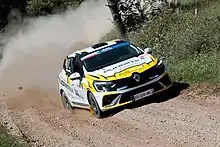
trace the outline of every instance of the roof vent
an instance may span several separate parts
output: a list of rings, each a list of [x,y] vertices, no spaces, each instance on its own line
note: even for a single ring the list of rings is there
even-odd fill
[[[98,48],[109,44],[107,43],[99,43],[94,45],[91,47],[95,49]]]
[[[118,43],[116,44],[128,42],[124,40],[118,40],[114,42]]]
[[[82,58],[89,54],[88,52],[83,52],[80,54],[80,58]]]

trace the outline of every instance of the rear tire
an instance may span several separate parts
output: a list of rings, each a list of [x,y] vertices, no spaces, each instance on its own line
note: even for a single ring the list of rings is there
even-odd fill
[[[73,109],[73,108],[70,103],[64,91],[63,93],[62,91],[61,96],[63,107],[67,110],[72,111]]]
[[[101,109],[100,110],[99,106],[93,94],[91,93],[88,94],[88,99],[90,106],[90,111],[92,111],[97,118],[103,118],[104,114],[103,110],[102,112]]]

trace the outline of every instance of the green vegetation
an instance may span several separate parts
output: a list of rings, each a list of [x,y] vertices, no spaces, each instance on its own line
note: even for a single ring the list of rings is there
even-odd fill
[[[61,12],[66,10],[68,8],[74,9],[80,5],[83,0],[1,0],[0,3],[0,29],[5,27],[9,21],[8,19],[10,14],[11,10],[15,8],[20,11],[20,12],[22,16],[36,16],[49,15],[57,12]],[[15,14],[18,15],[13,17],[16,17],[20,16],[20,14]]]
[[[25,144],[19,142],[20,139],[17,138],[12,136],[7,133],[8,131],[6,128],[1,125],[0,126],[0,147],[24,147],[27,145],[23,145]]]
[[[75,8],[79,6],[79,4],[84,0],[28,0],[27,2],[26,11],[28,15],[33,16],[40,16],[44,15],[51,14],[58,12],[63,11],[70,7],[71,8]]]
[[[220,1],[214,1],[214,0],[207,5],[203,5],[203,7],[198,8],[198,14],[195,16],[193,9],[185,10],[182,9],[179,14],[175,14],[168,12],[163,13],[159,18],[149,23],[147,23],[136,31],[129,33],[129,39],[136,44],[142,48],[149,47],[153,48],[155,56],[159,57],[163,57],[168,67],[169,72],[171,76],[175,81],[191,83],[220,83],[220,59],[219,61],[220,53],[220,12],[219,14]],[[113,30],[112,32],[103,38],[103,40],[106,40],[115,38],[119,38],[118,34]],[[194,4],[192,2],[190,5]],[[205,0],[202,2],[205,3]]]
[[[177,15],[170,12],[165,12],[151,22],[146,24],[134,32],[129,32],[129,39],[141,47],[152,47],[154,50],[154,54],[159,57],[164,57],[170,73],[174,80],[183,82],[196,83],[207,82],[216,83],[220,82],[219,66],[220,46],[220,0],[181,0],[181,10]],[[74,8],[78,7],[83,0],[22,0],[14,1],[10,0],[8,1],[4,0],[0,2],[2,6],[0,16],[5,18],[0,18],[2,26],[5,24],[3,19],[6,19],[6,13],[9,13],[9,9],[13,7],[19,8],[24,15],[35,16],[52,14],[58,11],[63,11],[69,7]],[[115,29],[113,31],[105,36],[102,40],[107,40],[120,37]],[[195,16],[196,7],[198,14]]]

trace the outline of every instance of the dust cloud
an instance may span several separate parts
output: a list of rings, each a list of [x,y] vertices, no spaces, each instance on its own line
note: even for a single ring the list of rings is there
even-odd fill
[[[97,1],[87,1],[81,5],[77,10],[68,10],[62,14],[33,18],[26,18],[23,24],[14,28],[14,33],[10,33],[13,31],[9,31],[3,34],[0,39],[4,38],[3,49],[3,57],[0,64],[0,88],[2,92],[3,90],[10,91],[17,90],[17,87],[23,87],[23,90],[27,89],[36,88],[42,90],[52,90],[56,89],[58,85],[57,81],[58,75],[62,67],[62,62],[64,57],[75,50],[88,46],[99,41],[101,37],[110,31],[113,26],[111,20],[111,14],[109,10],[105,5],[107,1],[101,0]],[[2,45],[3,40],[1,40]]]

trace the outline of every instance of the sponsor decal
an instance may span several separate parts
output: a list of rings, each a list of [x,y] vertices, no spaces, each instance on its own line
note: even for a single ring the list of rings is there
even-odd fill
[[[128,42],[124,42],[126,43],[122,43],[111,46],[113,49],[123,46],[132,44]]]
[[[81,98],[81,97],[78,92],[78,91],[74,89],[76,95]]]
[[[60,78],[59,80],[60,84],[62,85],[72,92],[74,92],[72,88],[62,80]]]
[[[149,63],[153,61],[151,57],[147,55],[150,55],[146,53],[143,54],[138,57],[143,60],[147,63]]]
[[[81,59],[82,61],[88,59],[97,55],[98,55],[98,52],[93,52],[95,53],[92,53],[86,56]]]
[[[142,61],[141,63],[139,58],[137,59],[131,60],[124,62],[121,64],[120,64],[117,66],[112,67],[112,66],[109,68],[108,69],[104,68],[103,71],[104,73],[113,71],[118,68],[121,68],[121,70],[124,70],[131,67],[131,66],[135,66],[140,65],[144,63],[148,63],[152,62],[152,60],[149,56],[145,55],[146,56],[142,56],[141,58],[143,62]]]
[[[145,59],[147,55],[147,53],[143,53],[145,54],[141,54],[140,56],[137,56],[142,59]]]
[[[85,60],[95,56],[103,53],[111,50],[122,46],[123,46],[131,44],[128,42],[124,42],[126,43],[122,43],[107,47],[105,47],[96,51],[95,52],[88,55],[82,58],[82,60]]]
[[[120,68],[125,68],[125,69],[129,67],[130,65],[139,61],[139,59],[134,59],[136,60],[132,60],[122,63],[124,64],[118,64],[120,65],[107,69],[103,69],[103,71],[104,73],[115,70],[115,69]]]
[[[85,89],[89,86],[89,83],[88,82],[84,77],[80,83],[80,88]]]
[[[99,54],[109,51],[113,49],[112,47],[108,47],[103,49],[102,49],[98,51]]]
[[[75,93],[75,95],[77,95],[80,99],[84,99],[79,93],[76,89],[72,88],[62,80],[60,78],[59,80],[60,84],[67,88],[67,89],[73,93]],[[81,84],[80,83],[80,85],[81,85]]]

